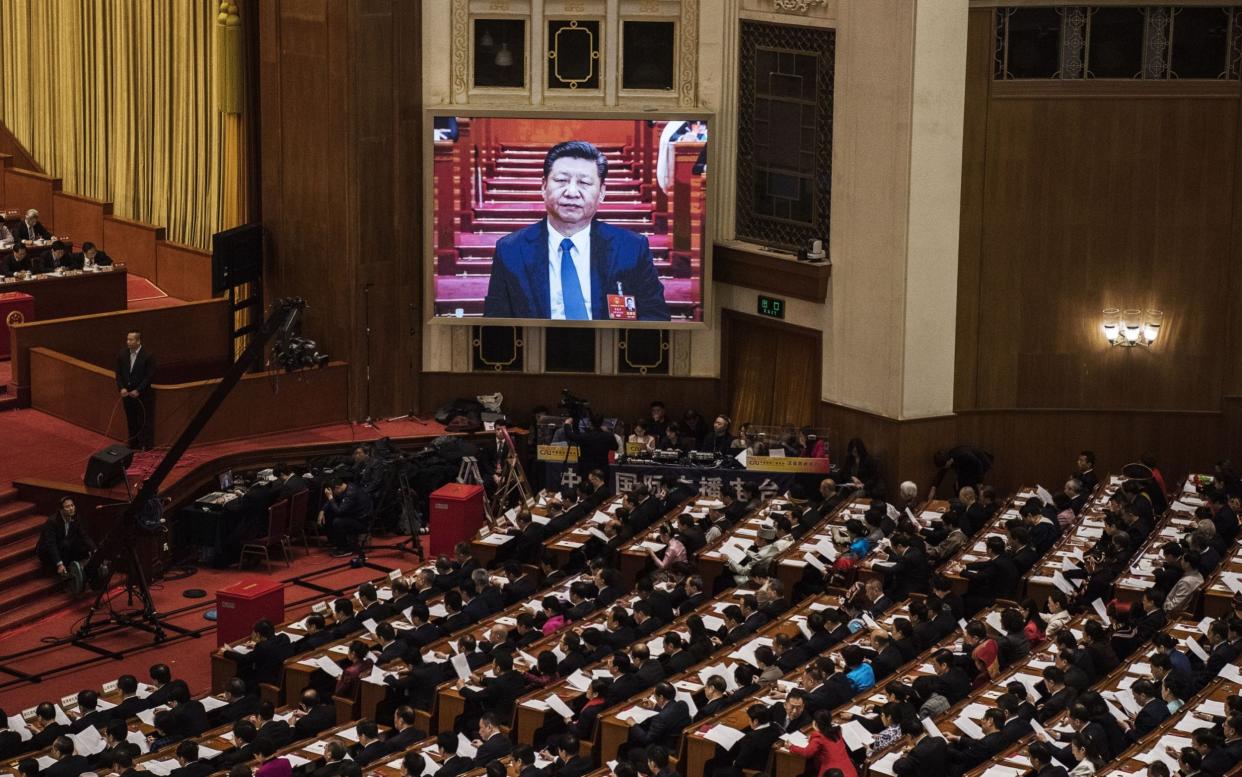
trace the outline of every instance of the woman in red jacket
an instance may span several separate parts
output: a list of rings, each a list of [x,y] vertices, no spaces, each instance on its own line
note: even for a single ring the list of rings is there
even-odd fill
[[[834,724],[830,712],[826,710],[820,710],[814,714],[814,726],[808,743],[805,747],[790,745],[790,751],[811,761],[816,777],[825,777],[830,770],[838,770],[842,777],[857,777],[857,772],[848,754],[846,745],[841,735],[839,727]]]

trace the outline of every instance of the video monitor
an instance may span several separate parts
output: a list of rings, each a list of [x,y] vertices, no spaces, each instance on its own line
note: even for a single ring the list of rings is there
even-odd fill
[[[430,111],[426,125],[428,149],[427,230],[429,237],[428,308],[435,323],[643,327],[704,327],[711,247],[707,236],[709,115],[696,112],[574,115],[526,112],[518,115],[462,109],[458,112]]]

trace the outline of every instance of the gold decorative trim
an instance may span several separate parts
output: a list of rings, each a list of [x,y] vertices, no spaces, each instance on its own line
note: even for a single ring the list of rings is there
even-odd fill
[[[471,337],[471,348],[482,364],[496,371],[500,371],[516,362],[519,354],[524,346],[524,341],[518,335],[518,327],[514,326],[508,327],[511,331],[512,341],[510,358],[506,361],[490,361],[484,355],[482,347],[482,340],[481,333],[484,326],[479,326],[478,331],[480,335]]]
[[[667,355],[671,348],[671,344],[667,332],[663,330],[659,331],[660,343],[660,357],[656,362],[649,364],[636,364],[630,360],[630,351],[628,347],[630,334],[630,330],[623,330],[623,334],[617,346],[622,353],[626,366],[632,369],[638,370],[640,374],[646,374],[649,369],[653,369],[664,364]]]
[[[596,76],[595,68],[601,52],[595,45],[595,35],[590,29],[578,26],[578,20],[572,18],[567,26],[560,27],[556,30],[552,44],[547,51],[547,58],[553,61],[553,77],[562,84],[568,84],[570,89],[577,89],[580,84],[588,82]],[[578,79],[562,77],[559,66],[560,61],[559,52],[561,34],[567,32],[579,32],[587,35],[590,54],[589,61],[590,68],[584,78]]]
[[[693,107],[697,105],[698,26],[699,0],[682,0],[681,22],[679,26],[679,58],[677,80],[678,104],[683,107]]]
[[[807,14],[813,7],[820,8],[828,7],[829,0],[773,0],[773,10],[778,12]]]
[[[450,44],[451,54],[451,92],[450,101],[455,102],[464,102],[470,86],[470,23],[469,0],[453,0],[451,38]]]

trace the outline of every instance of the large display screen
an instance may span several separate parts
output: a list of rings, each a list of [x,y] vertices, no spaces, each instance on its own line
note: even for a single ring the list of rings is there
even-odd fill
[[[538,115],[514,116],[451,115],[437,113],[430,115],[431,153],[430,229],[433,266],[430,287],[434,320],[444,322],[561,324],[587,326],[669,326],[702,324],[709,248],[706,237],[709,122],[704,115],[627,118]]]

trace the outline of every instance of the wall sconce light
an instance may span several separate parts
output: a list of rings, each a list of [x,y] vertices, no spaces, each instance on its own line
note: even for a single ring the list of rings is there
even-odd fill
[[[1107,308],[1102,311],[1102,327],[1104,335],[1111,345],[1125,347],[1144,346],[1149,347],[1156,342],[1163,322],[1163,310],[1153,309],[1144,310],[1131,308],[1122,310],[1115,308]]]

